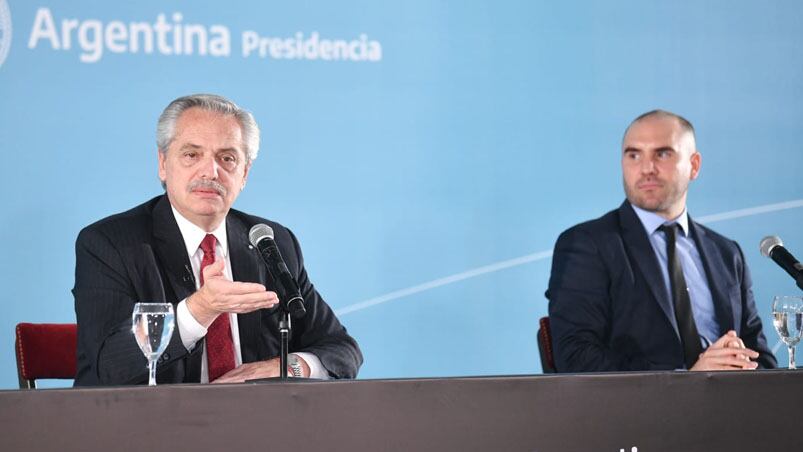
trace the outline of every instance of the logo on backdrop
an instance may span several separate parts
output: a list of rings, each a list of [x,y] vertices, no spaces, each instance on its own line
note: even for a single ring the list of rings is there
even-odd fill
[[[119,54],[155,54],[165,56],[229,57],[239,53],[242,59],[307,60],[356,62],[377,62],[382,60],[382,47],[379,41],[371,39],[364,33],[343,37],[329,37],[314,31],[306,33],[300,31],[290,36],[271,36],[252,30],[244,30],[239,33],[240,52],[233,51],[232,47],[237,44],[236,31],[223,24],[203,24],[186,21],[183,13],[175,12],[170,15],[159,12],[153,20],[130,19],[102,21],[94,19],[63,18],[56,15],[48,8],[42,7],[37,9],[28,41],[28,49],[47,48],[58,51],[70,51],[77,46],[79,60],[84,63],[97,63],[108,53]],[[5,5],[5,0],[0,0],[0,5]]]
[[[10,11],[6,0],[0,0],[0,65],[1,67],[9,52],[11,46],[12,32],[12,28]]]

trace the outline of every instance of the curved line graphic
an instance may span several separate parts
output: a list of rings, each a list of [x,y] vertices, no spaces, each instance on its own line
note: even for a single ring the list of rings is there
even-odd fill
[[[507,260],[501,261],[448,276],[403,289],[398,290],[334,310],[336,315],[341,316],[362,310],[425,291],[478,276],[538,261],[551,257],[554,252],[550,249]],[[803,199],[789,201],[729,211],[695,218],[695,221],[706,224],[750,216],[803,207]]]
[[[0,39],[0,66],[2,66],[10,51],[12,36],[12,25],[9,5],[7,4],[6,0],[0,0],[0,32],[2,32],[2,39]]]

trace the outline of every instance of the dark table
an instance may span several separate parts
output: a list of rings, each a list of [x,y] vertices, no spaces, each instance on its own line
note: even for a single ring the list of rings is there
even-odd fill
[[[677,372],[457,378],[236,384],[232,385],[167,385],[155,387],[115,387],[107,388],[0,391],[0,451],[80,450],[85,451],[239,451],[264,450],[323,451],[341,450],[358,451],[598,451],[602,452],[753,451],[798,450],[803,422],[803,372],[777,370],[771,371],[708,373]]]

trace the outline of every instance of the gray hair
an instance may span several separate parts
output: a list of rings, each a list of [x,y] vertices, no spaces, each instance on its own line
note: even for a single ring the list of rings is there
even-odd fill
[[[175,126],[182,113],[191,108],[200,108],[205,110],[235,117],[241,125],[244,149],[246,156],[246,163],[250,164],[257,158],[260,141],[260,133],[259,128],[252,114],[238,106],[233,102],[221,96],[210,94],[195,94],[174,99],[164,110],[160,116],[157,124],[156,139],[158,150],[164,154],[175,137]]]

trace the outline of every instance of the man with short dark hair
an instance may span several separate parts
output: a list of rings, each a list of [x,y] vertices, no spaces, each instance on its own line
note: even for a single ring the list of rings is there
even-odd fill
[[[694,130],[690,122],[676,114],[657,109],[640,116],[628,126],[623,139],[621,163],[627,200],[618,208],[595,220],[577,225],[562,233],[556,243],[547,297],[557,371],[564,372],[689,369],[694,370],[723,370],[769,368],[777,366],[775,359],[767,345],[752,294],[750,274],[738,244],[693,221],[687,214],[686,203],[689,183],[699,175],[702,157],[696,148]]]
[[[111,216],[82,229],[76,243],[76,275],[74,293],[78,330],[78,366],[75,385],[141,384],[147,381],[146,361],[131,331],[131,313],[136,302],[169,302],[175,306],[176,328],[170,342],[157,364],[157,382],[234,382],[279,376],[279,312],[276,286],[257,250],[248,243],[247,233],[254,224],[263,223],[271,226],[279,249],[305,300],[307,315],[293,321],[289,374],[299,377],[330,378],[354,378],[362,362],[362,352],[309,281],[297,239],[291,231],[277,223],[230,208],[244,187],[259,146],[259,130],[251,114],[221,96],[201,94],[175,99],[161,115],[157,126],[158,174],[167,193],[123,213]]]

